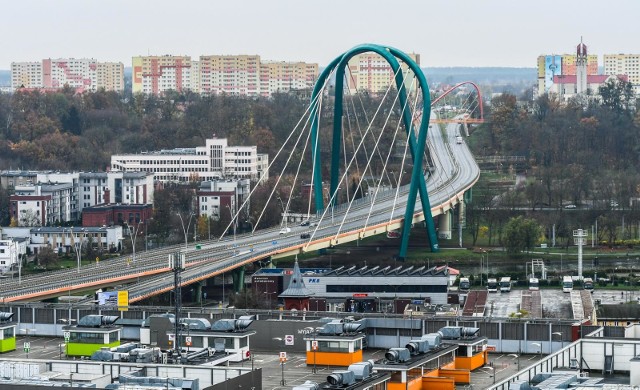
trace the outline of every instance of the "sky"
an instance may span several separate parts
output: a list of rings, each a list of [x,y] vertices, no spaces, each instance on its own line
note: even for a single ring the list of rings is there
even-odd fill
[[[604,54],[640,52],[640,24],[634,20],[640,13],[640,0],[613,0],[606,2],[591,0],[339,0],[152,0],[5,0],[0,3],[0,11],[4,16],[0,25],[0,69],[10,69],[11,62],[38,61],[44,58],[94,58],[101,62],[117,61],[131,67],[131,57],[138,55],[189,55],[196,60],[200,55],[223,54],[259,54],[262,60],[311,62],[324,66],[349,48],[362,43],[377,43],[420,54],[422,67],[477,66],[535,67],[537,55],[573,53],[582,36],[590,54]]]

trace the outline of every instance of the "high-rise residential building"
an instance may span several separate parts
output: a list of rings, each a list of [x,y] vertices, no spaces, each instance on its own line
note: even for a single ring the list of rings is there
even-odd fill
[[[287,92],[291,90],[301,90],[313,88],[315,82],[319,74],[319,69],[318,64],[314,64],[302,62],[262,62],[260,66],[260,94],[263,96],[270,96],[274,93],[281,92]]]
[[[257,55],[240,55],[236,56],[216,55],[200,56],[200,89],[203,94],[224,94],[251,96],[258,96],[260,93],[261,71],[260,57]]]
[[[11,67],[11,84],[12,90],[20,88],[43,88],[42,62],[12,62]]]
[[[181,92],[192,89],[192,81],[191,72],[192,62],[190,56],[179,56],[165,55],[163,56],[143,56],[133,57],[132,62],[132,93],[138,93],[158,95],[171,90]]]
[[[389,63],[381,56],[375,53],[364,53],[352,57],[348,63],[348,68],[346,73],[347,83],[350,93],[354,93],[357,91],[367,91],[373,93],[384,93],[391,84],[395,85],[395,74]],[[413,77],[406,64],[401,63],[401,68],[405,76],[406,87],[408,91],[414,91],[417,87],[417,82],[412,82]],[[420,66],[420,55],[415,53],[408,53],[409,57]]]
[[[169,90],[182,91],[189,90],[193,92],[208,95],[222,94],[246,96],[269,96],[273,93],[312,88],[318,76],[318,65],[301,62],[262,62],[259,55],[208,55],[200,56],[198,61],[193,61],[189,56],[165,56],[133,57],[133,93],[139,93],[159,95]]]
[[[194,148],[181,148],[136,154],[115,155],[111,157],[111,170],[128,172],[141,171],[152,173],[155,181],[168,182],[212,181],[219,179],[244,178],[254,180],[267,180],[268,171],[264,171],[264,165],[268,160],[268,155],[258,154],[256,146],[227,146],[227,138],[214,138],[206,140],[206,145]],[[258,169],[262,169],[262,174]]]
[[[11,69],[12,89],[15,90],[20,88],[54,90],[60,89],[66,86],[74,89],[78,92],[95,91],[102,88],[122,92],[124,88],[124,67],[122,63],[101,63],[93,59],[58,58],[59,59],[45,59],[40,62],[13,62]]]
[[[104,63],[98,62],[96,75],[98,88],[103,88],[108,91],[124,91],[124,65],[120,62],[106,62]]]
[[[640,96],[640,54],[604,54],[604,70],[605,74],[616,75],[626,75],[633,86],[636,94]]]

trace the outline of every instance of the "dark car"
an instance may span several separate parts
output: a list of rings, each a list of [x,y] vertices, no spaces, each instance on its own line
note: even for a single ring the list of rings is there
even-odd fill
[[[307,219],[307,220],[302,221],[300,224],[300,226],[309,226],[310,224],[310,220]]]
[[[301,239],[309,239],[311,237],[310,233],[302,233],[300,236]]]

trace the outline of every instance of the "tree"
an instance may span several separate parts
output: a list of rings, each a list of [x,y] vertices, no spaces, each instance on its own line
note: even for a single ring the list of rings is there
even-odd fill
[[[509,253],[516,253],[533,248],[543,232],[537,221],[531,219],[527,219],[521,216],[509,219],[504,229],[505,237],[505,245]]]
[[[58,256],[50,246],[41,247],[36,257],[37,263],[47,269],[54,267],[58,264]]]

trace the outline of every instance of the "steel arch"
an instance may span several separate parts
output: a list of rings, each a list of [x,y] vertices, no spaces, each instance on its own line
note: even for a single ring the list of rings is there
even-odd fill
[[[324,209],[320,155],[318,151],[319,96],[327,79],[334,70],[336,71],[335,99],[333,125],[332,145],[340,145],[342,138],[342,128],[344,81],[345,69],[349,60],[356,55],[367,52],[373,52],[380,55],[388,62],[395,74],[395,80],[398,91],[398,98],[400,107],[408,107],[402,111],[402,119],[406,130],[412,157],[414,163],[402,231],[399,258],[404,260],[408,247],[409,236],[414,214],[418,191],[420,195],[427,233],[430,243],[431,250],[436,253],[439,249],[438,242],[425,180],[422,170],[422,163],[427,136],[428,127],[431,109],[431,101],[427,81],[420,67],[405,53],[395,48],[373,44],[364,44],[352,48],[335,59],[323,70],[315,84],[311,99],[311,109],[312,115],[311,124],[312,158],[314,166],[314,173],[313,181],[316,211]],[[410,107],[407,103],[407,96],[404,84],[404,76],[399,64],[398,59],[405,63],[415,75],[421,88],[423,100],[422,117],[417,140],[415,136]],[[331,194],[335,193],[339,183],[340,147],[333,147],[331,156],[330,187]],[[333,206],[337,199],[333,198]]]

